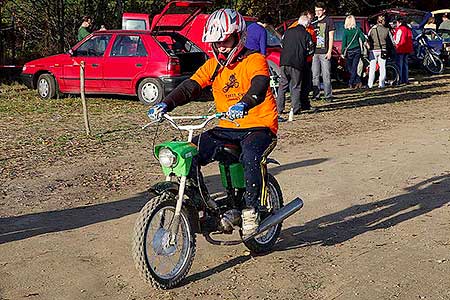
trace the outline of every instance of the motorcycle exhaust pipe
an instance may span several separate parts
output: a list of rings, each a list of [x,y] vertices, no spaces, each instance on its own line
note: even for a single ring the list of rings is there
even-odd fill
[[[303,207],[303,201],[298,197],[297,197],[285,206],[284,206],[273,215],[265,219],[260,225],[254,233],[246,238],[245,240],[248,240],[265,231],[271,227],[280,223],[292,215]]]

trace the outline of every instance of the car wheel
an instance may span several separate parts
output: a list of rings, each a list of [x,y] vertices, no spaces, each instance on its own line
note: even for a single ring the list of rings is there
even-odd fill
[[[50,74],[43,74],[39,76],[37,84],[37,89],[39,96],[43,99],[49,99],[54,98],[57,92],[56,89],[56,81],[54,77]]]
[[[164,90],[162,83],[157,79],[151,78],[146,78],[140,82],[137,92],[139,100],[144,104],[147,105],[153,105],[158,103],[162,100],[163,96]]]

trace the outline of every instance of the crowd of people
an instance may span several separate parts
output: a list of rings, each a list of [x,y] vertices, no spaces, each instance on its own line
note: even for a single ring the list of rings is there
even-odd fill
[[[308,11],[301,14],[298,21],[293,24],[284,34],[281,42],[282,48],[280,61],[281,75],[277,99],[278,113],[283,114],[285,105],[285,94],[289,89],[294,115],[311,109],[308,96],[312,91],[312,99],[320,99],[321,87],[323,87],[323,101],[332,102],[333,98],[331,82],[331,62],[334,33],[336,29],[332,19],[328,16],[324,3],[318,1],[315,5],[315,19],[312,19],[312,14]],[[392,31],[383,15],[378,16],[376,22],[370,29],[367,35],[359,28],[354,15],[349,15],[345,18],[341,52],[341,56],[346,62],[346,69],[349,74],[348,88],[373,88],[376,70],[379,72],[378,87],[384,89],[386,78],[386,62],[389,57],[394,57],[399,73],[399,84],[409,84],[408,75],[409,71],[408,58],[414,51],[412,30],[403,17],[397,17],[393,23],[394,27]],[[360,62],[363,55],[369,60],[369,73],[367,85],[363,85],[360,76]],[[445,14],[439,29],[447,27],[448,17]],[[312,53],[312,63],[308,65],[308,56]],[[279,121],[286,121],[283,117],[279,116]],[[435,22],[430,18],[429,25]],[[314,31],[307,31],[312,27]]]

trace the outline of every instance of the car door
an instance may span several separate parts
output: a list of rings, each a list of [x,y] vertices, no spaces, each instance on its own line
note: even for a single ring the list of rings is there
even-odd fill
[[[105,63],[103,68],[104,80],[104,84],[105,88],[108,92],[126,94],[135,94],[135,90],[134,83],[141,73],[145,72],[149,60],[150,50],[145,46],[143,38],[141,35],[134,33],[125,33],[116,35],[110,51],[105,57]],[[153,38],[148,35],[147,38]]]
[[[84,74],[85,78],[85,91],[88,93],[98,93],[104,91],[103,75],[104,59],[104,55],[112,35],[110,34],[102,34],[98,35],[94,35],[73,50],[71,55],[72,63],[63,66],[63,79],[69,92],[80,92],[80,63],[84,60],[85,66]]]

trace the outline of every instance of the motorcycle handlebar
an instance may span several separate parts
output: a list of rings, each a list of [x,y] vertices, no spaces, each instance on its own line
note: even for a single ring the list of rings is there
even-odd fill
[[[226,112],[218,112],[220,113],[215,113],[211,115],[188,116],[171,116],[167,113],[163,114],[163,118],[167,120],[174,128],[184,130],[194,130],[203,128],[211,121],[215,119],[220,119],[229,121],[233,123],[239,128],[239,124],[233,120],[228,118]],[[175,120],[184,120],[206,120],[201,123],[196,125],[178,125]],[[161,122],[160,120],[156,120],[149,123],[141,128],[144,129],[155,123]]]

